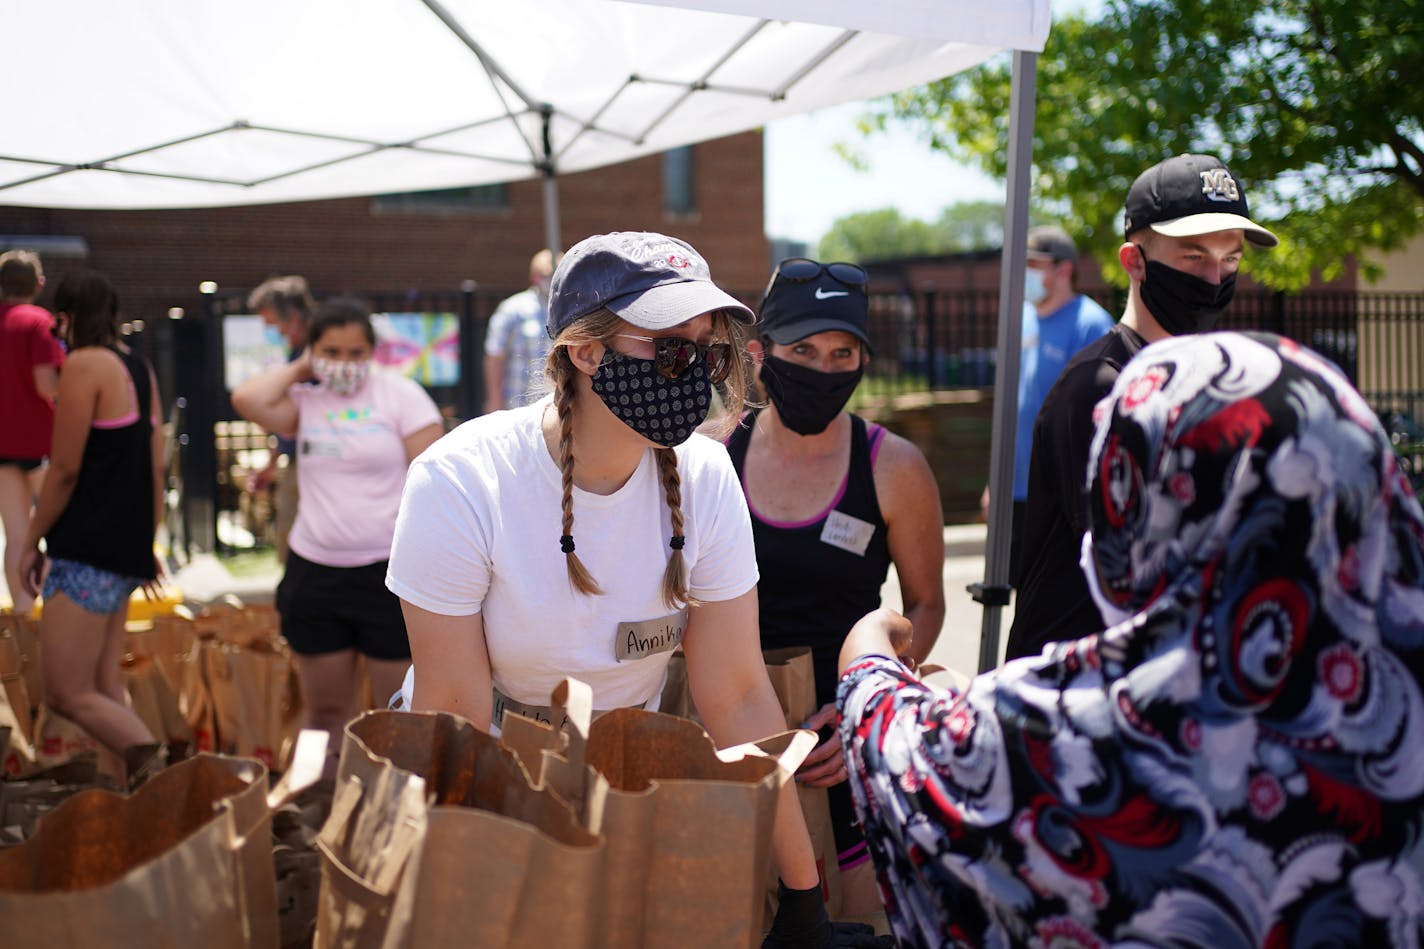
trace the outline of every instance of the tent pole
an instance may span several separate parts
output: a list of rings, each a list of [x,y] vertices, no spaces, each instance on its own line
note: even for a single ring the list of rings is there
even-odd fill
[[[560,222],[558,189],[556,177],[552,170],[545,173],[543,180],[543,198],[545,245],[556,257],[561,253]]]
[[[557,257],[562,251],[560,228],[560,213],[557,180],[557,170],[553,154],[551,124],[554,110],[551,104],[546,103],[541,106],[541,137],[543,153],[543,159],[540,163],[540,169],[543,175],[543,200],[545,239],[545,246]]]
[[[999,661],[1001,608],[1009,603],[1010,584],[1008,575],[1013,494],[1013,474],[1024,291],[1023,277],[1025,264],[1036,83],[1037,52],[1014,51],[1012,70],[1007,186],[998,322],[997,355],[989,483],[991,487],[985,582],[968,587],[975,599],[984,605],[979,666],[981,672],[997,667]]]

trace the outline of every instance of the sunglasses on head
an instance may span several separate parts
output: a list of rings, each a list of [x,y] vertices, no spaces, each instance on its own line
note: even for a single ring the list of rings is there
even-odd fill
[[[823,263],[801,257],[783,259],[777,266],[776,276],[792,282],[799,283],[814,280],[823,272],[843,285],[866,293],[868,286],[868,274],[863,268],[855,264],[844,262]]]
[[[652,343],[654,347],[653,361],[658,374],[669,380],[680,379],[699,359],[705,363],[710,381],[714,384],[722,383],[729,374],[733,357],[732,344],[724,342],[703,344],[678,336],[653,337],[630,334],[615,334],[621,337]]]

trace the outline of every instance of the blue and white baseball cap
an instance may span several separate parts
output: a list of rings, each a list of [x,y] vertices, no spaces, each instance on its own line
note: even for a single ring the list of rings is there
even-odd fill
[[[585,238],[566,252],[551,278],[546,329],[551,339],[575,321],[604,307],[640,329],[659,330],[671,328],[703,313],[722,309],[735,319],[748,324],[756,320],[752,311],[713,283],[705,260],[687,242],[652,232],[615,232]]]

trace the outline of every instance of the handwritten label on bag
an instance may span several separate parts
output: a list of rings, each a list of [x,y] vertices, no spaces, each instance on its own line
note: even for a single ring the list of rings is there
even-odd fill
[[[660,618],[642,621],[626,621],[617,623],[614,648],[616,658],[620,661],[638,660],[657,654],[672,651],[681,643],[686,625],[687,613],[683,611]]]
[[[832,511],[827,518],[820,536],[822,542],[863,557],[876,527],[871,523],[839,511]]]

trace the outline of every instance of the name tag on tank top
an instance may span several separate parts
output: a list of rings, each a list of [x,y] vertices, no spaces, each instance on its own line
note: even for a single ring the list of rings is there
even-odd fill
[[[820,536],[822,542],[863,557],[875,531],[875,525],[867,521],[833,510],[827,518]]]
[[[682,641],[688,614],[684,611],[660,618],[642,621],[626,621],[618,623],[615,636],[614,649],[616,658],[620,661],[631,661],[674,650]]]

